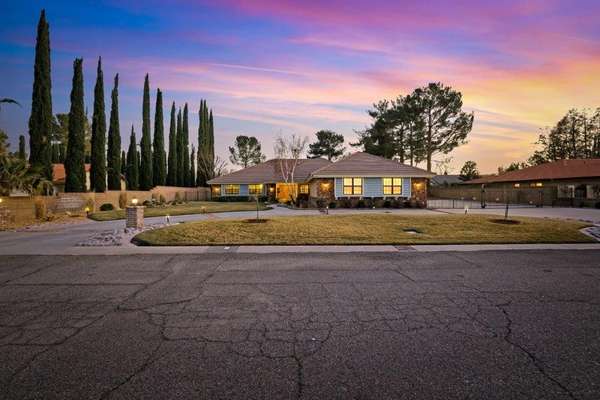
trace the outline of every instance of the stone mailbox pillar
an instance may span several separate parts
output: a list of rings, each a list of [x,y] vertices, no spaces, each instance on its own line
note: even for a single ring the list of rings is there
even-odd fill
[[[126,206],[126,228],[138,229],[142,229],[144,226],[144,206]]]

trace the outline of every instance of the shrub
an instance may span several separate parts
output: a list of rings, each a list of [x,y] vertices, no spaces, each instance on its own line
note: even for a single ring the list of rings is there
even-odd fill
[[[324,208],[326,204],[326,200],[323,198],[317,198],[316,203],[318,208]]]
[[[385,199],[387,200],[384,200],[383,205],[384,208],[391,208],[392,206],[392,201],[388,200],[390,199]]]
[[[153,202],[150,200],[146,200],[141,204],[146,207],[151,208],[154,206]]]
[[[181,195],[180,192],[176,192],[175,195],[173,203],[175,204],[179,204],[182,203]]]
[[[162,194],[160,194],[159,199],[159,204],[164,205],[166,203],[166,199],[164,195]]]
[[[366,206],[365,200],[361,199],[356,202],[356,208],[365,208]]]
[[[331,209],[335,209],[337,206],[337,202],[333,201],[329,203],[329,208]]]
[[[114,206],[110,203],[105,203],[101,205],[99,209],[101,210],[99,211],[110,211],[114,210]]]
[[[399,209],[404,207],[404,200],[400,199],[394,199],[392,202],[392,207],[395,208]]]
[[[35,208],[35,215],[36,219],[41,220],[46,220],[47,216],[47,207],[45,201],[41,199],[37,199],[34,204]]]
[[[373,206],[377,208],[383,208],[384,206],[384,200],[382,199],[375,199],[373,202]]]
[[[152,193],[151,195],[151,199],[153,203],[158,203],[159,201],[159,195],[156,193]]]
[[[119,208],[122,209],[126,208],[127,204],[127,195],[125,192],[121,192],[119,195],[118,204],[119,204]]]
[[[349,198],[343,198],[338,200],[338,204],[340,208],[348,208],[352,207],[352,203]]]

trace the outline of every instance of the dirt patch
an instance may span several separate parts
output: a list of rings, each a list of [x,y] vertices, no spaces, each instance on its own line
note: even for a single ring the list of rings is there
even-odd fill
[[[509,225],[516,225],[521,223],[521,222],[517,220],[505,219],[491,219],[493,220],[489,220],[493,223]]]

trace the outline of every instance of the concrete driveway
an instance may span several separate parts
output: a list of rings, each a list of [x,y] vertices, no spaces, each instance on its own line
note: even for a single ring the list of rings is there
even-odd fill
[[[233,254],[46,257],[0,257],[0,399],[12,399],[350,399],[600,399],[600,253],[596,251],[512,252],[465,253],[325,254]]]
[[[550,218],[579,220],[596,224],[600,224],[600,209],[584,208],[559,208],[545,207],[541,208],[529,207],[511,207],[509,210],[509,215],[527,217]],[[485,209],[470,209],[469,212],[472,213],[492,215],[504,215],[505,211],[503,208],[489,208]],[[464,209],[440,209],[439,211],[450,213],[455,213],[460,214],[464,213]]]

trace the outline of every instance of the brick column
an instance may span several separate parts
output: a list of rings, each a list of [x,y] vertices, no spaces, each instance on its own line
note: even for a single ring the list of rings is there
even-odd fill
[[[140,229],[144,227],[144,206],[126,206],[126,228]]]

